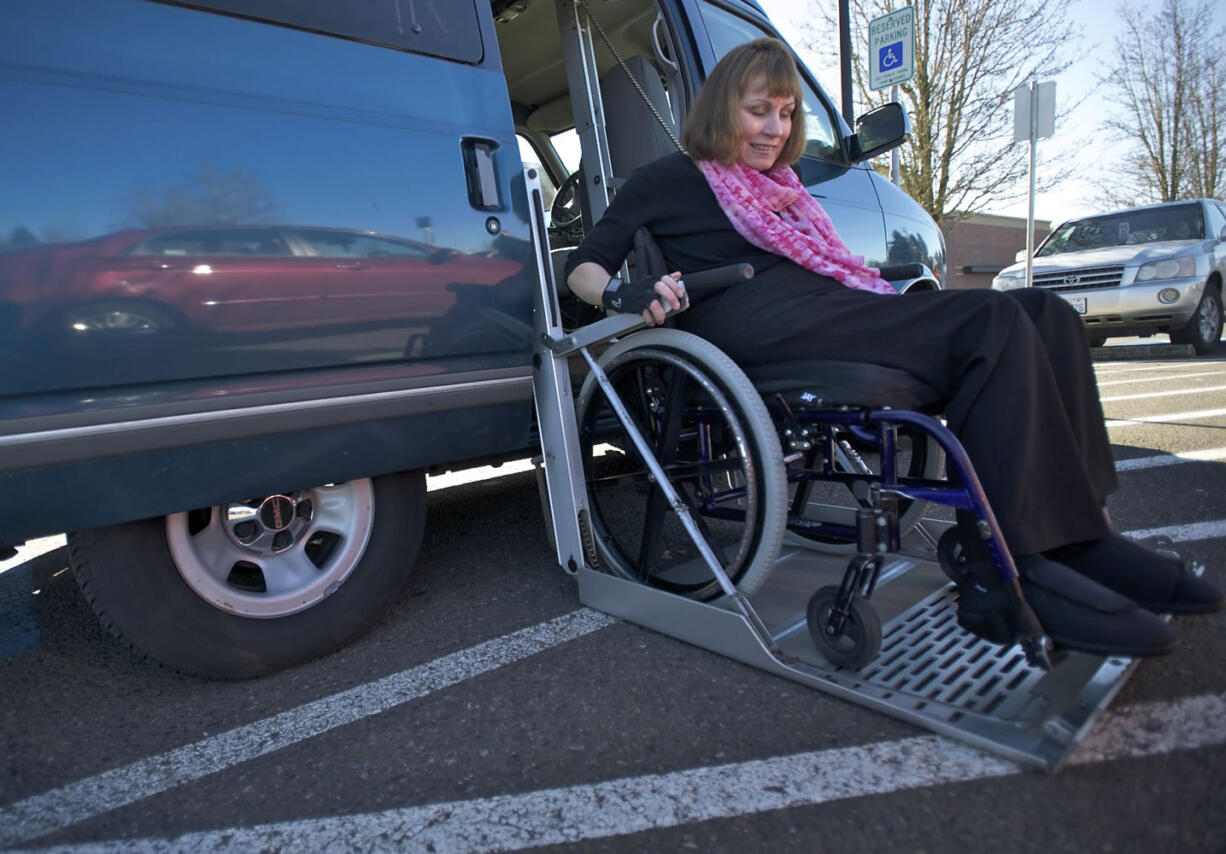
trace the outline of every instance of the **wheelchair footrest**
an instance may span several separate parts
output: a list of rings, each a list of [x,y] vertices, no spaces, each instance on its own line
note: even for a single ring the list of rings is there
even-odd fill
[[[880,655],[859,670],[837,668],[823,659],[806,632],[805,603],[816,588],[840,578],[846,559],[785,547],[777,568],[750,601],[767,633],[755,629],[745,617],[718,603],[701,603],[585,568],[579,571],[580,599],[591,607],[901,719],[1028,766],[1057,771],[1132,672],[1132,659],[1069,653],[1049,673],[1030,667],[1020,646],[1001,647],[968,634],[955,623],[956,592],[933,563],[921,563],[911,572],[893,572],[887,562],[878,593],[871,599],[882,618],[884,637]]]

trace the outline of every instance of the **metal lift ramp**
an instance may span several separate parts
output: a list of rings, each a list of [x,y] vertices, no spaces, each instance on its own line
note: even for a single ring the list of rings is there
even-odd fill
[[[541,441],[546,513],[561,568],[577,576],[580,599],[585,605],[1032,767],[1057,771],[1134,669],[1132,659],[1067,653],[1048,672],[1030,665],[1020,647],[1001,647],[964,632],[955,621],[956,592],[935,562],[931,536],[909,535],[902,552],[883,567],[873,602],[882,618],[884,637],[879,657],[858,671],[830,665],[816,648],[806,630],[805,604],[814,589],[841,578],[845,559],[787,544],[764,586],[748,599],[735,590],[676,495],[668,496],[692,539],[726,594],[714,602],[699,602],[599,571],[589,565],[584,540],[591,531],[569,364],[571,358],[582,359],[601,381],[604,376],[590,348],[631,332],[643,325],[635,315],[615,315],[568,333],[562,328],[536,173],[528,168],[525,172],[538,248],[539,289],[535,315],[534,391]],[[639,435],[635,441],[667,494],[672,488]],[[633,439],[638,432],[622,419]]]

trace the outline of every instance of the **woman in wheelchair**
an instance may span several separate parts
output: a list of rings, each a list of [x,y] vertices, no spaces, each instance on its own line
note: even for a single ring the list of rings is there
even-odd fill
[[[906,370],[940,393],[946,423],[966,448],[1018,569],[1025,598],[1050,638],[1067,648],[1133,656],[1165,654],[1176,644],[1172,628],[1155,613],[1204,614],[1222,609],[1222,591],[1189,571],[1182,561],[1111,532],[1104,500],[1118,485],[1081,320],[1063,300],[1039,288],[1016,291],[931,291],[900,296],[858,257],[850,255],[827,216],[790,168],[803,151],[802,89],[792,57],[781,41],[762,39],[734,48],[713,70],[685,120],[682,151],[635,170],[565,267],[570,290],[588,303],[642,315],[649,326],[658,324],[687,297],[680,271],[691,273],[734,263],[753,264],[755,278],[701,298],[676,319],[679,326],[710,341],[743,366],[818,357],[863,362]],[[959,589],[958,622],[993,641],[1007,639],[997,612],[1000,580],[969,514],[959,512],[958,538],[970,569]],[[652,232],[673,274],[622,283],[614,278],[640,226]]]

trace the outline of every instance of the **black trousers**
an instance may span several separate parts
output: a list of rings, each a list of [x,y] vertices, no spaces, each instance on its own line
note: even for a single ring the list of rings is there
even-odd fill
[[[785,262],[744,283],[703,300],[678,317],[678,325],[711,341],[742,366],[808,358],[834,358],[879,364],[907,370],[935,389],[947,402],[944,415],[949,427],[965,446],[1013,554],[1027,554],[1105,536],[1109,530],[1101,510],[1107,495],[1118,487],[1096,383],[1080,317],[1061,299],[1039,288],[1010,291],[940,291],[891,296],[850,289],[833,280]]]

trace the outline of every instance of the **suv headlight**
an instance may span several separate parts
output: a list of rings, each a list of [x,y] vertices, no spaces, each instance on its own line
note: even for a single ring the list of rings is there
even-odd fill
[[[1146,263],[1139,267],[1137,273],[1135,281],[1140,282],[1146,282],[1177,278],[1191,277],[1195,275],[1195,259],[1190,257],[1181,257]]]
[[[991,287],[996,290],[1005,291],[1024,287],[1026,279],[1025,268],[1017,271],[1004,271],[993,278]]]

